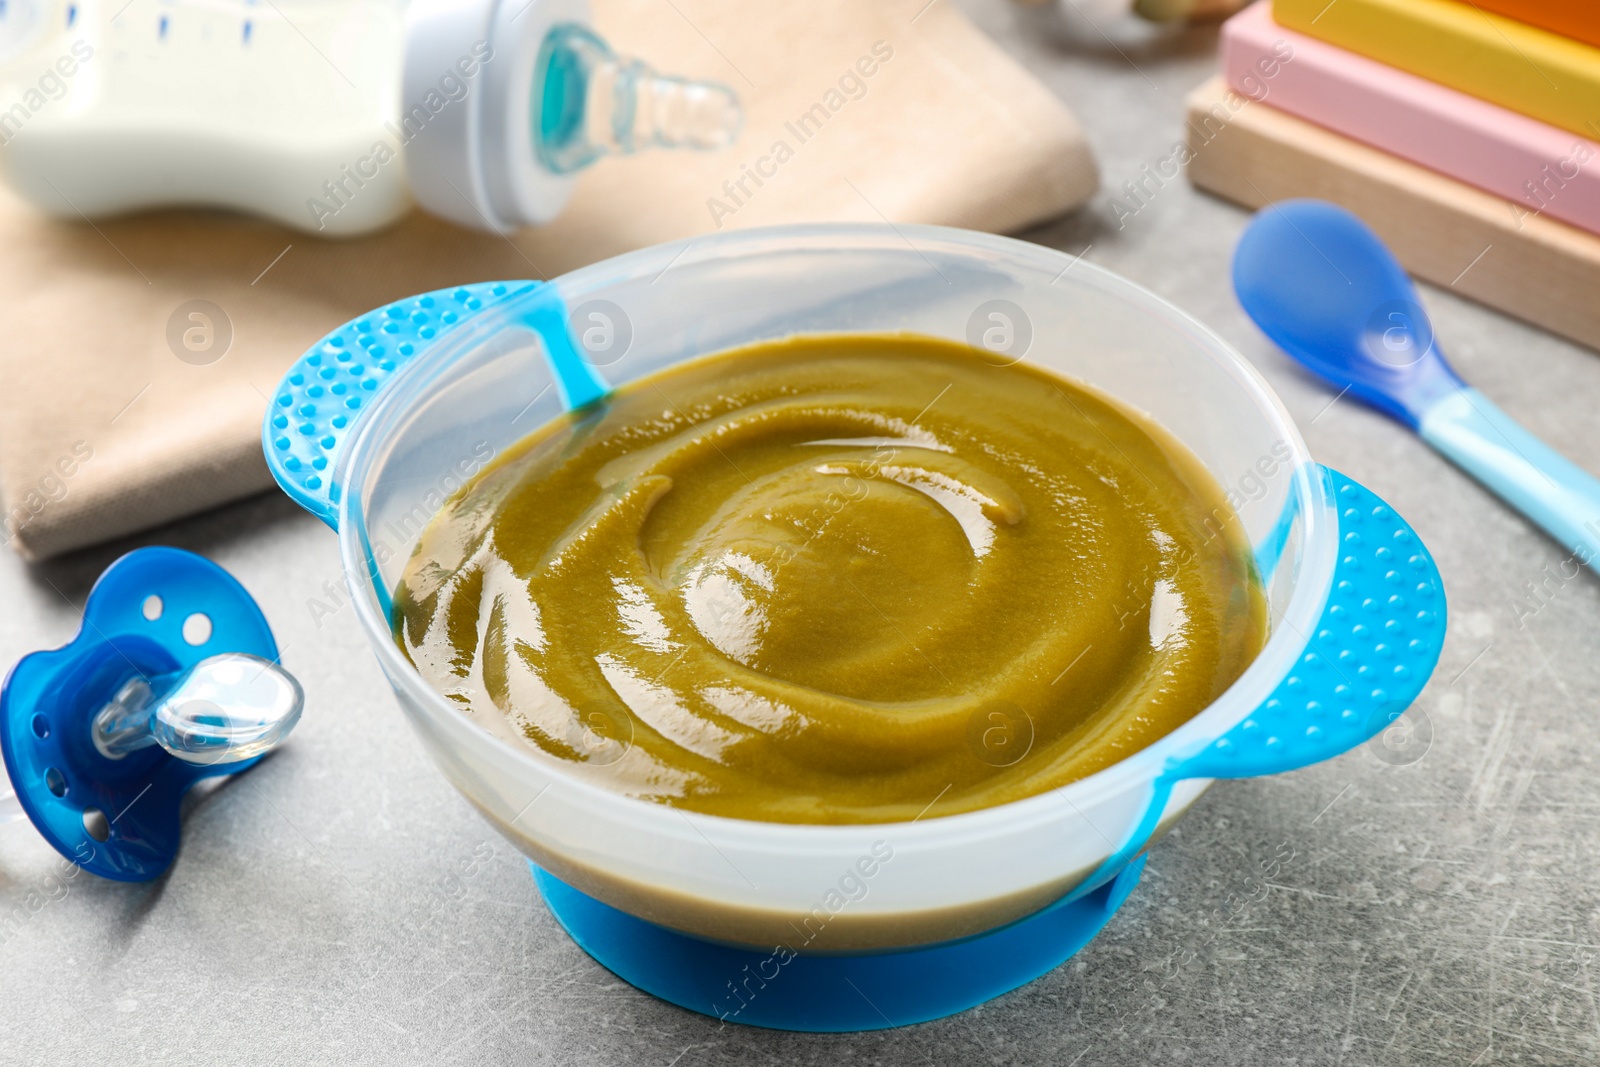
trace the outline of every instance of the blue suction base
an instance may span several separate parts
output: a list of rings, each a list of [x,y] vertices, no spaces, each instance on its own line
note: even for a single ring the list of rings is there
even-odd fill
[[[755,949],[710,942],[644,921],[585,895],[530,863],[535,882],[551,912],[582,949],[623,980],[668,1002],[726,1021],[789,1031],[846,1032],[883,1029],[943,1018],[991,1000],[1053,970],[1087,944],[1114,914],[1137,883],[1145,861],[1142,854],[1107,883],[1077,900],[1059,903],[997,930],[958,941],[868,955],[798,955],[783,949]]]

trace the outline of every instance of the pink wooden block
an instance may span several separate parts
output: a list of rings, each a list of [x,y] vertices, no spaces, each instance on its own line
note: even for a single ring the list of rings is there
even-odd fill
[[[1543,214],[1600,235],[1600,145],[1539,121],[1284,28],[1272,21],[1269,0],[1262,0],[1225,22],[1222,33],[1223,75],[1236,92],[1507,199],[1514,218]]]

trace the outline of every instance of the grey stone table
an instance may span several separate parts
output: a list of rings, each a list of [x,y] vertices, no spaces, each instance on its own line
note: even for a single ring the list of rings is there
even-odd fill
[[[288,666],[314,683],[303,726],[284,752],[190,805],[181,858],[168,878],[142,887],[56,877],[55,857],[25,825],[0,828],[0,917],[24,911],[0,944],[0,1063],[202,1062],[669,1064],[1143,1064],[1153,1062],[1331,1065],[1600,1063],[1600,811],[1591,695],[1600,679],[1600,585],[1591,574],[1560,578],[1564,553],[1392,423],[1331,394],[1274,352],[1233,303],[1226,280],[1227,257],[1246,216],[1176,180],[1119,230],[1106,193],[1075,217],[1026,235],[1122,272],[1205,319],[1245,353],[1278,389],[1319,458],[1373,487],[1408,516],[1438,558],[1452,606],[1442,666],[1412,715],[1432,732],[1417,761],[1397,765],[1366,748],[1296,774],[1216,786],[1152,853],[1142,885],[1097,940],[1057,972],[967,1014],[922,1026],[855,1036],[804,1036],[725,1026],[654,1000],[615,979],[567,940],[538,901],[523,861],[447,786],[400,718],[349,612],[333,610],[340,577],[328,531],[274,495],[35,569],[0,555],[0,663],[68,638],[93,576],[134,544],[168,542],[205,553],[231,569],[258,597],[279,633]],[[1041,14],[970,0],[969,12],[1078,111],[1098,152],[1109,191],[1168,153],[1181,128],[1180,96],[1213,69],[1214,30],[1146,40],[1096,14],[1098,31],[1069,0]],[[1424,298],[1458,367],[1498,403],[1592,469],[1599,439],[1600,358],[1431,288]]]

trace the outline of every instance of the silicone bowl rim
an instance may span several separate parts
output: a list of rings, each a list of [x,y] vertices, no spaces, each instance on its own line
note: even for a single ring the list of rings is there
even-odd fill
[[[1292,452],[1288,507],[1298,507],[1304,533],[1296,589],[1261,652],[1234,685],[1183,726],[1149,746],[1089,776],[1048,792],[988,808],[911,822],[872,824],[787,824],[716,816],[658,804],[618,793],[574,776],[561,761],[492,733],[434,690],[399,651],[369,577],[359,509],[366,477],[389,441],[378,433],[392,418],[411,380],[447,369],[453,352],[446,340],[400,369],[368,409],[334,466],[332,481],[342,486],[337,525],[341,562],[359,620],[392,685],[403,685],[415,707],[482,733],[538,776],[550,776],[600,809],[614,809],[624,819],[653,822],[662,836],[692,840],[712,828],[722,842],[746,837],[770,849],[778,838],[793,852],[832,852],[844,841],[860,840],[876,827],[890,828],[905,845],[983,835],[993,826],[1060,820],[1063,800],[1076,808],[1128,787],[1131,779],[1152,781],[1169,761],[1197,752],[1248,717],[1289,673],[1303,652],[1329,592],[1338,551],[1338,511],[1322,492],[1319,470],[1288,411],[1260,373],[1220,335],[1172,303],[1116,273],[1053,249],[1006,237],[938,226],[841,223],[797,225],[736,230],[654,246],[597,262],[549,280],[565,292],[594,289],[618,277],[658,276],[669,266],[711,256],[727,257],[806,248],[835,252],[866,239],[920,251],[931,246],[984,259],[1002,259],[1054,279],[1066,272],[1140,306],[1189,339],[1250,396]],[[507,310],[497,304],[479,313],[486,317]],[[1195,797],[1172,801],[1185,809]]]

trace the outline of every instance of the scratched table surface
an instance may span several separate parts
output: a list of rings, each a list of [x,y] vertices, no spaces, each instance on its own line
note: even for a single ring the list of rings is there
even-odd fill
[[[1228,256],[1246,215],[1174,179],[1129,216],[1110,197],[1181,138],[1181,96],[1214,69],[1215,31],[1145,38],[1098,6],[1021,11],[999,1],[966,0],[970,15],[1078,111],[1102,163],[1106,190],[1077,215],[1025,235],[1121,272],[1198,315],[1235,344],[1273,383],[1320,459],[1371,486],[1408,516],[1437,557],[1452,606],[1440,670],[1414,709],[1410,747],[1364,748],[1302,772],[1214,787],[1152,852],[1141,886],[1096,941],[1054,973],[971,1012],[930,1024],[860,1035],[810,1036],[723,1025],[644,996],[592,962],[562,933],[537,899],[525,864],[444,781],[401,719],[349,612],[338,610],[335,547],[327,530],[271,495],[34,569],[0,553],[0,662],[69,638],[92,578],[120,552],[143,543],[171,543],[215,557],[259,597],[311,702],[287,749],[190,808],[180,860],[167,878],[141,887],[60,876],[56,859],[25,824],[0,828],[0,1062],[19,1064],[205,1062],[385,1064],[1135,1064],[1185,1062],[1242,1065],[1579,1064],[1600,1062],[1600,810],[1592,697],[1600,680],[1600,582],[1563,564],[1567,555],[1391,422],[1331,393],[1278,355],[1237,309],[1226,284]],[[1423,291],[1443,344],[1466,378],[1581,464],[1600,470],[1600,357],[1434,288]]]

